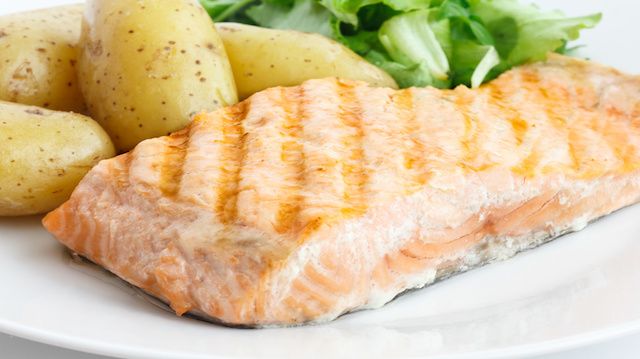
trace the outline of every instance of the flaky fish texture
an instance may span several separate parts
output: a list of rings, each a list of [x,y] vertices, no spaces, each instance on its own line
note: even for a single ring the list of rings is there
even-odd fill
[[[640,79],[585,61],[552,55],[547,62],[521,67],[474,91],[462,86],[452,91],[427,88],[401,90],[372,88],[363,83],[328,79],[309,81],[298,87],[268,89],[237,105],[197,117],[187,129],[165,137],[145,141],[128,154],[102,162],[87,175],[68,202],[44,218],[44,226],[66,246],[171,305],[177,314],[194,313],[226,324],[257,327],[290,325],[328,321],[353,310],[380,307],[407,289],[423,287],[440,278],[513,255],[563,234],[583,228],[589,222],[640,200]]]

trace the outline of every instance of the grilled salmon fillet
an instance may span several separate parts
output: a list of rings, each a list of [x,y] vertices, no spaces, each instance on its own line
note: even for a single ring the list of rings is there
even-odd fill
[[[143,142],[133,152],[102,162],[87,175],[68,202],[45,217],[43,225],[66,246],[167,303],[180,315],[188,312],[231,325],[265,327],[328,321],[353,310],[380,307],[405,290],[422,287],[451,274],[508,257],[568,232],[582,229],[588,222],[640,200],[640,79],[585,61],[552,55],[548,61],[515,69],[479,89],[440,90],[431,88],[397,90],[369,87],[364,83],[327,79],[309,81],[298,87],[268,89],[237,105],[197,117],[187,130]]]

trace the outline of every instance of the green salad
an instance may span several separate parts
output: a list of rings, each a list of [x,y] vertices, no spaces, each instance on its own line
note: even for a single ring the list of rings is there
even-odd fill
[[[271,28],[296,30],[319,33],[339,41],[372,63],[387,71],[402,88],[432,86],[443,88],[451,88],[461,84],[475,87],[522,63],[544,60],[548,52],[567,52],[567,42],[578,39],[580,30],[596,26],[601,19],[601,13],[580,17],[567,17],[560,11],[543,11],[534,5],[517,0],[260,0],[200,0],[215,22],[231,21]]]

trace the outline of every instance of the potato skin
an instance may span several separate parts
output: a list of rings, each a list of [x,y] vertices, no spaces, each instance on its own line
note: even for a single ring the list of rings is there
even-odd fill
[[[258,91],[277,86],[294,86],[313,78],[336,77],[368,82],[375,86],[398,88],[393,78],[381,69],[371,64],[343,45],[321,35],[285,30],[276,30],[235,23],[218,23],[216,26],[226,48],[233,70],[239,97],[243,99]]]
[[[128,151],[142,140],[167,134],[185,127],[193,114],[202,111],[211,111],[237,102],[237,95],[230,65],[221,41],[208,14],[195,0],[88,0],[83,19],[79,65],[79,76],[82,90],[91,114],[107,131],[120,151]]]
[[[72,113],[51,111],[42,108],[3,102],[0,102],[0,216],[16,216],[42,213],[52,210],[68,199],[72,191],[87,172],[102,159],[113,157],[115,153],[113,145],[106,133],[96,122],[85,116]]]
[[[80,36],[82,11],[83,5],[71,5],[4,16],[0,18],[0,100],[20,103],[58,110],[81,112],[85,110],[84,101],[80,92],[76,76],[77,46]]]

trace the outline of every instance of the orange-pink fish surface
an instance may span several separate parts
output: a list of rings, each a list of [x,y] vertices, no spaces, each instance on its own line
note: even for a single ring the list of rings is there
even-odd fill
[[[265,327],[328,321],[353,310],[379,307],[407,289],[422,287],[454,273],[508,257],[585,226],[589,222],[640,200],[640,79],[590,62],[554,55],[547,62],[520,67],[477,89],[440,90],[432,88],[395,90],[335,79],[311,80],[297,87],[268,89],[232,107],[197,116],[189,127],[169,136],[144,141],[130,153],[100,163],[86,176],[69,201],[45,217],[43,225],[67,247],[171,305],[178,315],[189,312],[231,325]]]

